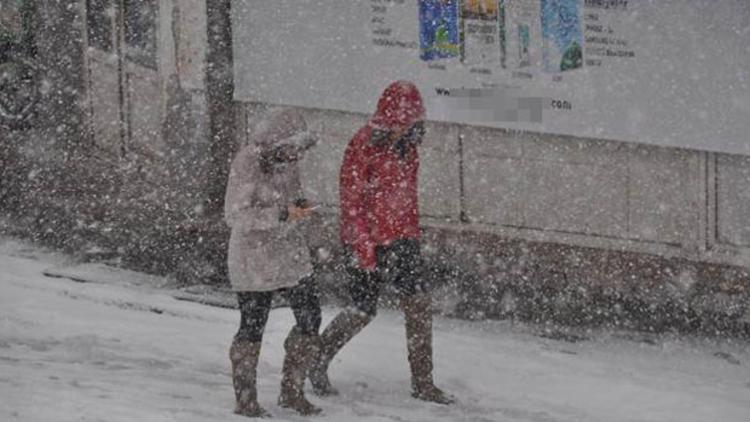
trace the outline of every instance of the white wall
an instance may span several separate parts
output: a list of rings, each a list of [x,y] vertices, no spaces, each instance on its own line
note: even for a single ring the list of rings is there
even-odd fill
[[[716,206],[717,212],[717,238],[719,244],[737,247],[750,248],[750,157],[718,155],[716,159],[716,174],[717,202]]]
[[[750,266],[750,158],[679,149],[443,124],[431,124],[422,151],[420,204],[424,224],[456,230],[484,231],[524,239],[657,254],[666,256]],[[304,183],[309,195],[335,213],[338,199],[338,169],[346,142],[368,116],[338,112],[304,109],[311,128],[323,132],[322,141],[303,162]],[[249,137],[255,124],[267,111],[265,106],[249,105],[247,111]],[[467,221],[460,222],[462,204]],[[463,198],[460,192],[463,172]]]

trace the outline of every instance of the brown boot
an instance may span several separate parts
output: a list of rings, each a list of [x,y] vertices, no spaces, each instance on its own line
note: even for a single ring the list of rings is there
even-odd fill
[[[278,400],[279,406],[292,409],[305,416],[319,414],[322,410],[311,403],[305,398],[303,390],[305,378],[309,367],[312,360],[319,350],[319,337],[302,335],[296,329],[292,329],[284,343],[286,354],[283,365],[281,387],[281,393]]]
[[[236,414],[251,417],[270,417],[270,414],[258,404],[257,398],[256,379],[256,370],[261,346],[261,342],[252,342],[245,340],[239,340],[235,339],[231,345],[229,355],[232,368],[232,377],[236,400],[236,406],[234,411]]]
[[[418,294],[404,297],[401,302],[405,316],[408,356],[412,375],[411,379],[412,389],[412,396],[421,400],[443,404],[451,404],[456,400],[445,393],[434,385],[432,374],[433,365],[432,356],[432,315],[431,296],[424,294]]]
[[[320,351],[314,360],[309,372],[309,377],[316,395],[323,396],[337,395],[338,391],[331,384],[327,374],[328,368],[333,358],[343,347],[348,342],[368,324],[372,319],[372,317],[361,312],[350,310],[344,310],[335,317],[324,330],[320,337]]]

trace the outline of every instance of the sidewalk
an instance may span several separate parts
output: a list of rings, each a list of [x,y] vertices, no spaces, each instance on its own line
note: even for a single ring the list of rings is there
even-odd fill
[[[331,367],[331,378],[343,395],[324,399],[310,396],[326,413],[311,420],[334,421],[681,421],[747,421],[750,417],[750,345],[745,342],[643,335],[638,333],[597,331],[571,334],[503,322],[468,322],[437,318],[435,324],[436,376],[438,384],[457,396],[460,404],[448,407],[423,403],[410,398],[402,316],[386,310],[344,350]],[[175,299],[169,292],[148,284],[154,280],[137,272],[118,280],[102,268],[99,282],[77,282],[67,278],[46,277],[43,272],[69,264],[64,256],[47,253],[13,240],[0,240],[0,421],[214,421],[247,420],[231,414],[233,402],[226,350],[237,327],[237,311]],[[259,372],[260,402],[279,420],[306,420],[275,405],[279,385],[283,339],[294,321],[288,308],[272,310],[265,336]],[[324,324],[333,317],[337,309],[325,309]]]

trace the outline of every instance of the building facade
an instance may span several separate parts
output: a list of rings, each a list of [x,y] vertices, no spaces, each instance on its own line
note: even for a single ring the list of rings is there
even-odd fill
[[[436,122],[431,122],[423,152],[420,195],[425,234],[425,253],[445,312],[466,317],[504,317],[581,322],[627,323],[656,328],[667,326],[738,328],[747,323],[750,291],[750,156]],[[33,235],[76,249],[102,249],[140,269],[178,274],[184,279],[222,282],[226,231],[221,222],[221,200],[228,161],[239,146],[250,141],[255,127],[272,108],[289,106],[232,97],[232,86],[244,79],[233,73],[232,55],[253,53],[231,32],[232,7],[248,7],[244,2],[193,0],[52,0],[33,2],[33,10],[24,12],[22,0],[0,10],[2,26],[21,34],[24,14],[36,31],[32,49],[24,50],[40,68],[39,103],[31,128],[3,130],[3,137],[15,139],[13,162],[24,168],[18,213]],[[326,240],[335,253],[338,167],[348,138],[369,118],[366,114],[300,107],[322,140],[304,161],[305,188],[311,199],[324,205]]]

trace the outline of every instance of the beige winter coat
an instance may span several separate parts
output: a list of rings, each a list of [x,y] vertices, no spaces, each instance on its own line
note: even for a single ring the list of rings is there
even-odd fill
[[[276,165],[270,173],[262,171],[260,163],[260,153],[265,149],[282,144],[293,144],[303,149],[309,146],[312,138],[307,134],[305,121],[300,114],[288,110],[276,114],[269,119],[266,126],[250,145],[241,150],[232,162],[225,199],[225,219],[231,230],[228,255],[228,269],[232,289],[236,291],[268,291],[295,286],[304,277],[312,273],[310,254],[300,222],[280,221],[281,212],[303,195],[297,162]]]

